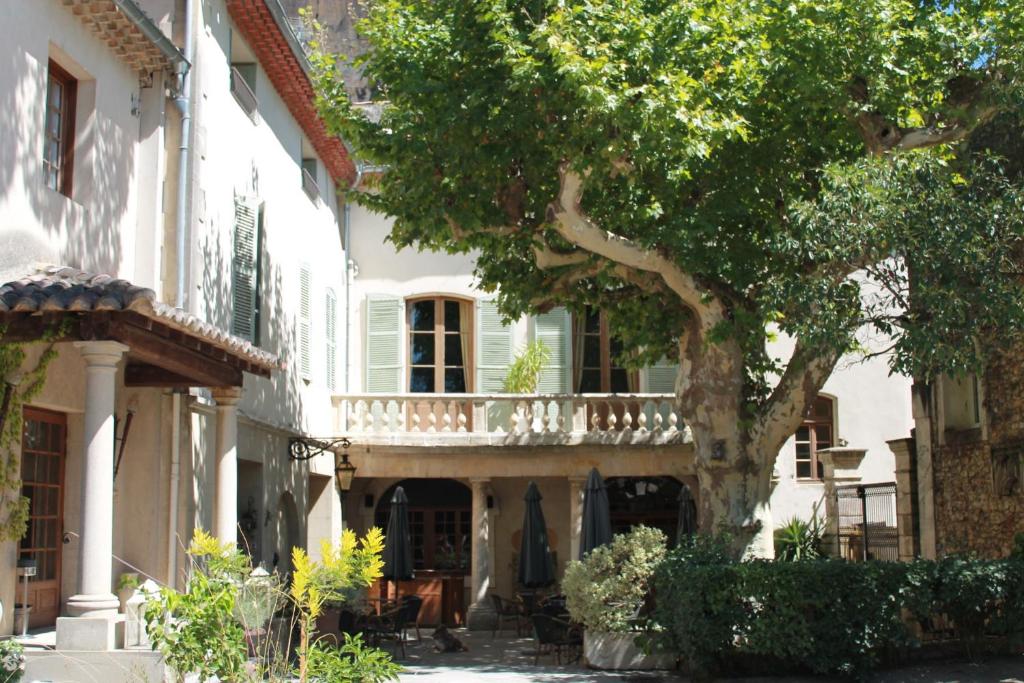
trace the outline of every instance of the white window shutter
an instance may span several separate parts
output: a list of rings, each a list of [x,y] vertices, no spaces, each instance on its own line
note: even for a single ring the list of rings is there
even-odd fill
[[[571,393],[572,362],[571,343],[571,314],[564,308],[555,308],[548,312],[533,317],[533,338],[543,342],[549,350],[550,358],[540,375],[538,386],[538,393]]]
[[[300,268],[299,280],[300,292],[298,330],[299,352],[299,364],[300,374],[303,379],[310,380],[312,376],[311,366],[312,316],[312,303],[311,299],[312,279],[311,271],[309,265],[303,264]]]
[[[366,382],[365,389],[367,393],[401,393],[403,384],[402,341],[404,326],[404,302],[399,298],[383,295],[368,295],[366,301]]]
[[[337,313],[336,297],[333,290],[329,288],[326,291],[326,314],[325,325],[326,347],[326,362],[325,367],[327,388],[333,392],[336,388],[336,319]]]
[[[512,359],[512,328],[503,324],[496,302],[492,300],[477,300],[477,348],[476,393],[500,393]]]
[[[663,358],[652,366],[646,368],[647,383],[646,390],[649,393],[658,393],[675,394],[675,384],[679,369],[678,365],[669,362],[667,358]]]
[[[251,197],[237,197],[235,201],[235,212],[232,266],[232,319],[231,328],[232,334],[252,342],[256,341],[258,282],[259,233],[258,218],[259,207],[256,199]]]

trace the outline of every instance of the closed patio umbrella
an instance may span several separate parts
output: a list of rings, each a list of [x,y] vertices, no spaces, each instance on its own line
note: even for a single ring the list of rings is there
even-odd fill
[[[548,541],[546,524],[540,502],[542,498],[535,482],[531,481],[524,498],[525,505],[518,573],[518,580],[521,585],[528,588],[538,588],[551,585],[555,579],[554,567]]]
[[[586,554],[598,547],[612,541],[612,535],[609,500],[604,482],[597,469],[593,468],[589,473],[584,492],[582,523],[579,553],[579,560],[583,560]]]
[[[413,560],[408,518],[408,501],[403,488],[399,486],[395,491],[391,500],[389,517],[387,526],[383,556],[384,565],[382,575],[383,579],[396,582],[396,593],[398,581],[409,580],[413,579]]]
[[[680,545],[684,539],[694,535],[697,530],[697,514],[696,505],[689,487],[684,484],[681,489],[678,497],[679,503],[676,545]]]

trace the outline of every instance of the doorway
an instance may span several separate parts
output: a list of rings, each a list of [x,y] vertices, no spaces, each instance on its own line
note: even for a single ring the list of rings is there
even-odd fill
[[[21,472],[23,494],[29,501],[29,516],[27,530],[19,545],[19,558],[35,560],[37,568],[36,576],[29,580],[29,603],[32,607],[29,622],[30,628],[53,626],[60,611],[61,562],[63,529],[63,496],[66,449],[67,418],[65,414],[33,408],[24,408]],[[22,588],[19,584],[18,595],[20,600]]]

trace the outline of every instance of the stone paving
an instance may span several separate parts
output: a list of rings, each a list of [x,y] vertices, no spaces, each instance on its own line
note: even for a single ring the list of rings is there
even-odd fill
[[[400,678],[402,683],[565,683],[571,682],[620,683],[686,683],[689,679],[670,672],[603,672],[588,670],[580,664],[556,666],[553,656],[541,656],[537,665],[533,665],[533,638],[516,638],[506,633],[492,640],[490,632],[469,632],[460,629],[453,632],[469,647],[469,652],[435,653],[428,629],[423,629],[423,640],[407,642],[406,657],[398,659],[406,669]],[[991,659],[980,663],[960,662],[944,662],[886,671],[871,678],[874,683],[1024,683],[1024,657]],[[823,683],[831,679],[766,677],[748,678],[732,683]]]

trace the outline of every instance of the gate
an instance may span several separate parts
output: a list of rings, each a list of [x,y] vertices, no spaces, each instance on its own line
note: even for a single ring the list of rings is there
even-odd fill
[[[837,534],[837,557],[855,561],[879,560],[898,561],[898,539],[896,523],[896,483],[870,484],[841,486],[836,488]]]

